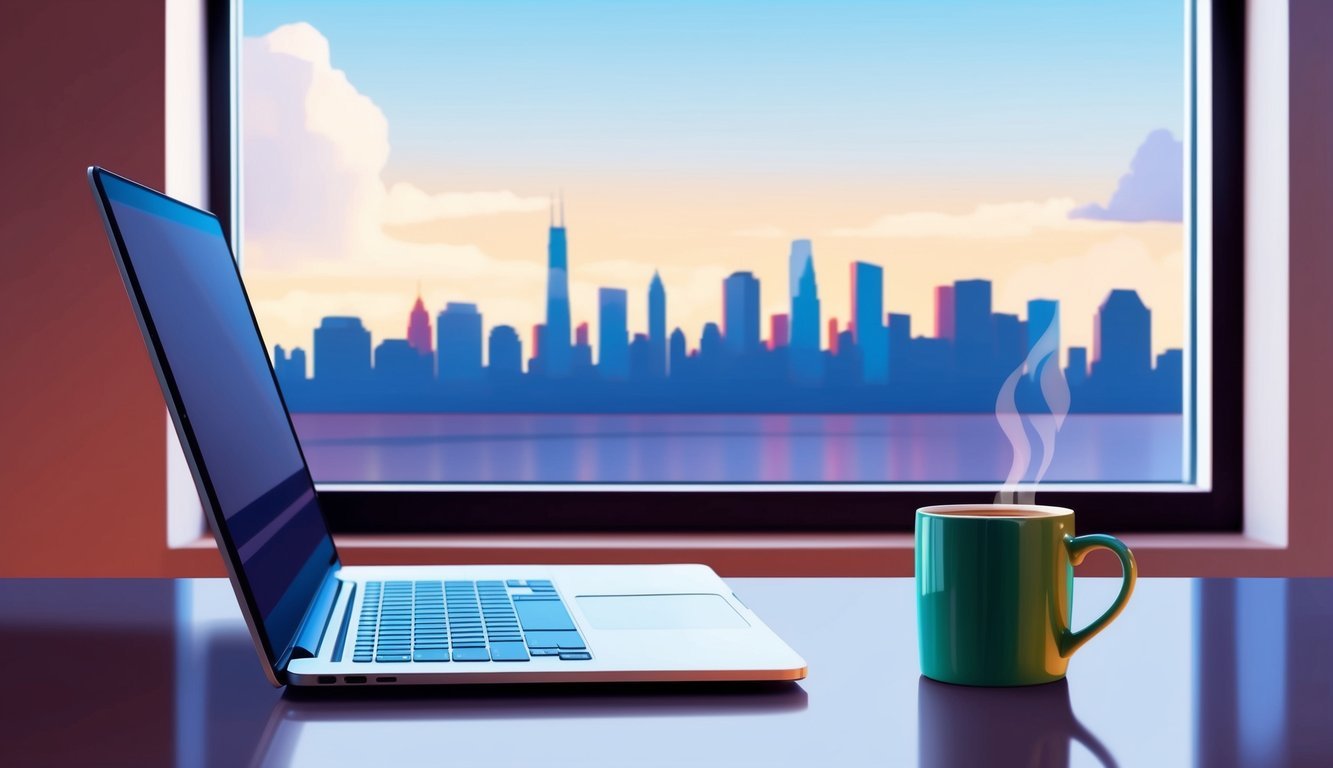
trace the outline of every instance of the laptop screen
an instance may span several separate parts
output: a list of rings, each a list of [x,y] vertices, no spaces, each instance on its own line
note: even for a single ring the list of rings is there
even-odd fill
[[[237,270],[217,218],[107,173],[94,171],[104,193],[110,221],[122,239],[127,285],[137,296],[146,335],[155,335],[164,396],[174,387],[187,434],[193,437],[200,497],[213,503],[213,515],[221,536],[272,664],[292,639],[334,556],[332,542],[316,501],[314,487],[282,401]]]

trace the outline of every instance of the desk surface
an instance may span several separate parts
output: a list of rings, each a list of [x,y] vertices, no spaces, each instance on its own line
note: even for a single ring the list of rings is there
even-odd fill
[[[1142,580],[1125,614],[1074,658],[1067,682],[1026,689],[970,689],[939,685],[918,676],[910,579],[732,579],[736,592],[809,661],[810,676],[802,683],[757,687],[576,687],[425,691],[351,691],[336,697],[274,690],[265,681],[225,581],[0,581],[0,765],[93,764],[216,766],[266,765],[657,766],[1209,765],[1333,765],[1333,580]],[[1075,623],[1087,621],[1112,599],[1117,580],[1078,580]]]

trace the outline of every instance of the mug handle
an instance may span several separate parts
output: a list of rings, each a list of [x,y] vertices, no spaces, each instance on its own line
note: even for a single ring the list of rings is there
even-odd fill
[[[1088,552],[1097,549],[1108,549],[1118,557],[1122,566],[1122,584],[1119,593],[1109,608],[1099,617],[1082,630],[1074,631],[1066,629],[1062,632],[1059,645],[1062,657],[1069,657],[1090,639],[1101,631],[1123,611],[1133,591],[1137,576],[1137,568],[1134,556],[1125,544],[1115,537],[1104,534],[1093,534],[1076,537],[1065,535],[1064,540],[1072,566],[1080,565]]]

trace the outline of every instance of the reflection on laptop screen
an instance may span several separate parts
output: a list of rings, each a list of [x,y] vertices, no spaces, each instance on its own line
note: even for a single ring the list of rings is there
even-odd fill
[[[125,259],[141,291],[146,324],[158,335],[166,378],[176,386],[185,419],[192,428],[201,461],[200,473],[211,485],[234,554],[234,563],[257,608],[270,649],[279,653],[295,632],[333,556],[332,544],[315,499],[314,489],[279,395],[224,236],[216,218],[105,174],[100,176],[125,246]]]

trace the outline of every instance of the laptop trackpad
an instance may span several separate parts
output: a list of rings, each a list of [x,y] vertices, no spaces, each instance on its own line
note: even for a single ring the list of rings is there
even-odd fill
[[[583,595],[575,597],[579,607],[592,627],[601,630],[657,630],[745,628],[750,625],[724,598],[716,594],[655,594],[651,595]]]

